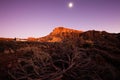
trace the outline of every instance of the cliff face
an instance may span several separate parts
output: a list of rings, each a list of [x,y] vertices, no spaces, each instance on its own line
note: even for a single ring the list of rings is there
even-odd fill
[[[53,32],[50,33],[50,35],[56,35],[58,34],[61,35],[65,33],[81,33],[82,31],[79,31],[79,30],[69,29],[70,28],[58,27],[54,29]],[[63,36],[65,36],[63,35]]]
[[[75,38],[79,36],[82,32],[82,31],[71,29],[62,27],[58,27],[56,28],[48,35],[39,39],[40,41],[45,42],[61,42],[67,39]]]
[[[100,44],[102,45],[107,44],[105,45],[109,44],[113,46],[114,45],[115,45],[119,44],[120,40],[120,36],[119,34],[104,32],[106,31],[98,31],[92,30],[84,32],[82,31],[71,29],[62,27],[58,27],[56,28],[48,35],[44,37],[40,38],[39,39],[40,42],[73,42],[75,44],[81,44],[79,45],[86,43],[86,41],[89,41],[94,43],[95,44]]]

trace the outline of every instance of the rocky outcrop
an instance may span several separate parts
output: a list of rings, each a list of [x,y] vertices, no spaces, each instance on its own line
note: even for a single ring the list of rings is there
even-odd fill
[[[58,34],[61,35],[65,33],[81,33],[82,31],[79,31],[79,30],[69,29],[70,28],[58,27],[54,29],[53,32],[50,33],[50,35],[56,35]],[[63,36],[65,36],[63,35]]]
[[[61,42],[67,40],[65,39],[70,39],[74,38],[79,37],[79,36],[83,31],[76,30],[62,27],[58,27],[56,28],[48,35],[39,39],[39,41],[44,42]]]

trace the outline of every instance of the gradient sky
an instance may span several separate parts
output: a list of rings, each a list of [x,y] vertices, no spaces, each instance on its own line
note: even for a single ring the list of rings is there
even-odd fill
[[[85,31],[90,30],[100,30],[100,31],[104,30],[108,32],[115,33],[116,33],[120,32],[120,0],[0,0],[0,37],[13,37],[11,38],[17,37],[21,38],[34,37],[39,37],[44,36],[50,33],[55,27],[62,26],[69,28],[81,30]],[[69,1],[74,3],[74,7],[70,8],[68,6]]]

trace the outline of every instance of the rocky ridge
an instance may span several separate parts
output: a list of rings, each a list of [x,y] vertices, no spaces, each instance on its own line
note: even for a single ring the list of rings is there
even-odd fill
[[[77,37],[77,36],[83,32],[83,31],[76,30],[62,27],[56,27],[50,34],[46,36],[39,39],[39,41],[44,42],[61,42],[68,38],[68,39],[71,38]]]

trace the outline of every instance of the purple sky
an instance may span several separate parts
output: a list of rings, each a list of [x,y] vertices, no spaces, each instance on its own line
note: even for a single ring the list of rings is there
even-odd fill
[[[0,37],[13,37],[11,38],[18,37],[22,38],[33,37],[39,37],[44,36],[50,33],[55,27],[62,26],[69,28],[71,28],[85,31],[88,30],[104,30],[108,32],[116,33],[120,32],[120,0],[0,0]],[[70,8],[68,6],[69,1],[74,3],[74,7]]]

